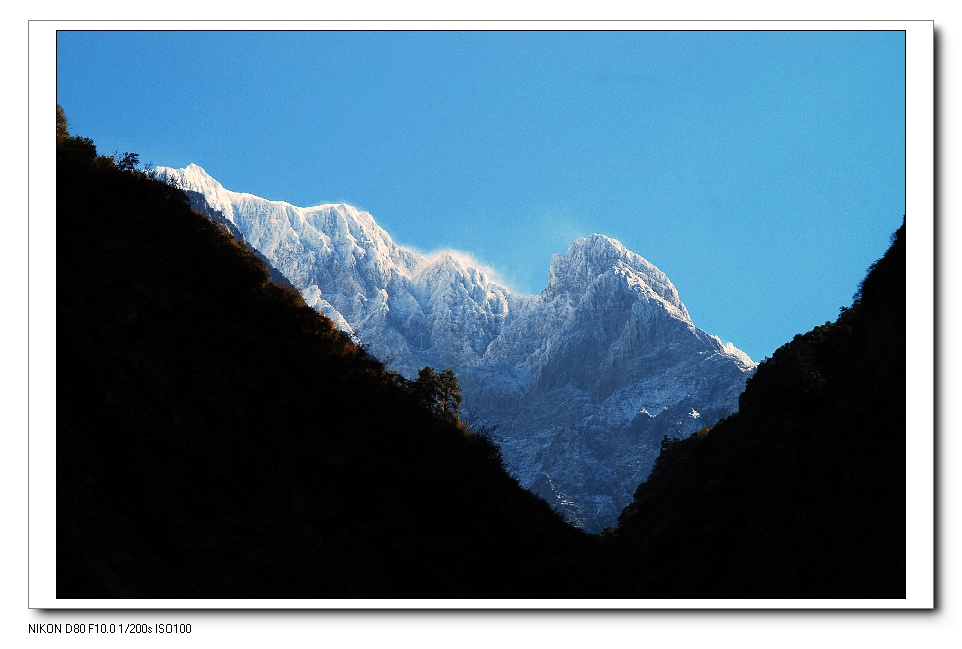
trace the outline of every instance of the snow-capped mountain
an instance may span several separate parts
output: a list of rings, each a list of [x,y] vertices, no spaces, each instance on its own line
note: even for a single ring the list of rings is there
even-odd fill
[[[695,327],[670,280],[651,263],[600,233],[571,243],[567,252],[553,256],[547,288],[536,296],[516,295],[448,252],[430,258],[397,245],[369,214],[344,203],[302,207],[227,190],[196,164],[183,169],[157,168],[158,176],[186,190],[197,208],[226,222],[300,290],[308,304],[332,318],[340,328],[359,339],[371,353],[411,379],[424,365],[455,370],[464,391],[463,416],[495,428],[509,469],[523,485],[542,496],[574,522],[593,532],[612,524],[651,469],[664,435],[682,437],[733,412],[754,364],[744,353]]]

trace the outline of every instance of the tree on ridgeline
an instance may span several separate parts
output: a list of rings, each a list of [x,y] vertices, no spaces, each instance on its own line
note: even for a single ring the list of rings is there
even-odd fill
[[[69,135],[67,118],[63,109],[59,104],[57,104],[56,111],[56,140],[58,144],[65,140]]]
[[[113,158],[118,169],[122,171],[135,171],[139,163],[139,154],[131,152],[125,152],[122,154],[115,152]]]
[[[419,370],[418,377],[413,383],[411,388],[412,392],[423,405],[442,418],[454,422],[459,422],[461,406],[463,399],[459,382],[456,375],[452,369],[446,369],[439,373],[435,372],[429,365]]]

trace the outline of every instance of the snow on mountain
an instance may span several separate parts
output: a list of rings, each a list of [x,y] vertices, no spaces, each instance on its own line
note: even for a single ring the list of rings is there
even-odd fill
[[[344,203],[302,207],[227,190],[196,164],[183,169],[157,168],[158,176],[188,191],[197,208],[217,212],[300,290],[308,304],[332,318],[339,327],[359,339],[370,352],[411,379],[424,365],[455,370],[464,390],[463,414],[472,421],[495,427],[509,469],[524,486],[541,495],[575,523],[592,532],[612,524],[651,469],[664,435],[682,437],[733,412],[754,363],[742,351],[695,327],[673,284],[660,270],[613,239],[599,234],[572,242],[566,253],[553,256],[547,288],[538,296],[515,295],[452,252],[429,257],[396,245],[371,215]]]

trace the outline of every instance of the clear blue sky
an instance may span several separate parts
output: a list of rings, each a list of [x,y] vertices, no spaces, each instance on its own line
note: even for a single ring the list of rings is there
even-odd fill
[[[758,361],[797,334],[836,317],[840,306],[848,305],[869,264],[882,255],[905,212],[905,53],[903,32],[590,32],[100,32],[58,32],[57,92],[73,133],[93,138],[101,153],[135,151],[143,162],[178,167],[197,162],[227,188],[304,206],[344,201],[370,212],[398,243],[426,251],[456,247],[496,270],[504,283],[519,292],[536,293],[545,287],[551,254],[565,251],[570,240],[596,232],[612,236],[668,273],[698,327],[732,342]]]

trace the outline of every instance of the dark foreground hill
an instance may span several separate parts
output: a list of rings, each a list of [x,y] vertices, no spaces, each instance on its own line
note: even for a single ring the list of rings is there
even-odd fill
[[[423,408],[398,379],[303,302],[295,290],[271,283],[263,264],[225,230],[190,209],[182,192],[97,154],[91,141],[58,133],[57,224],[57,597],[61,598],[121,598],[580,597],[597,595],[589,556],[594,540],[568,524],[504,472],[497,449],[484,438]]]
[[[653,473],[620,518],[620,527],[596,537],[577,531],[505,473],[498,451],[486,438],[424,408],[409,385],[359,348],[289,287],[273,283],[262,261],[228,231],[189,208],[184,194],[121,161],[98,157],[92,142],[58,131],[57,224],[57,594],[58,598],[554,598],[905,597],[905,225],[865,279],[851,310],[785,345],[759,367],[740,400],[740,412],[686,440],[666,441]]]
[[[905,224],[895,234],[890,249],[869,271],[851,309],[843,309],[839,319],[794,338],[760,366],[741,397],[739,413],[684,441],[666,442],[653,474],[638,490],[608,544],[621,581],[619,594],[632,597],[763,598],[905,598],[905,479],[906,409]]]

